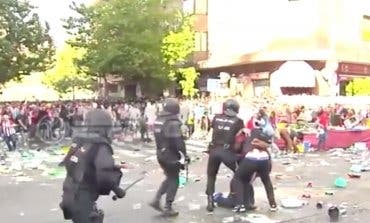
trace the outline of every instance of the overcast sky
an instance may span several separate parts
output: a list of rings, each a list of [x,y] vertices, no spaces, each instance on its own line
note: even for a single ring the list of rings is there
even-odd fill
[[[370,0],[363,0],[364,4],[364,13],[365,15],[369,15],[370,17]]]
[[[72,0],[29,0],[32,4],[38,7],[38,12],[41,18],[46,21],[50,24],[51,31],[51,35],[53,36],[55,43],[58,47],[62,45],[68,37],[65,30],[62,28],[63,23],[61,19],[69,17],[72,13],[69,6]],[[77,3],[87,3],[91,2],[91,0],[73,0]]]
[[[51,29],[51,33],[57,46],[61,46],[68,37],[65,30],[63,29],[61,19],[64,18],[68,18],[72,13],[69,7],[70,4],[73,0],[29,0],[32,4],[38,7],[38,11],[42,19],[47,21],[50,25]],[[363,8],[364,10],[364,14],[370,15],[370,0],[362,0],[364,4]],[[74,0],[77,3],[89,3],[95,0]]]

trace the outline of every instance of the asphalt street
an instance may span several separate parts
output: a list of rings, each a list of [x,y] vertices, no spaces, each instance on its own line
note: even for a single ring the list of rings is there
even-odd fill
[[[159,213],[151,209],[147,204],[153,197],[163,177],[155,158],[155,152],[153,144],[127,143],[115,148],[115,160],[125,160],[132,168],[124,171],[123,187],[127,185],[143,175],[143,170],[148,172],[145,179],[132,188],[124,199],[113,201],[111,197],[101,197],[98,202],[99,207],[105,210],[105,222],[109,223],[170,222],[204,223],[223,222],[268,222],[267,217],[273,222],[329,222],[327,211],[328,203],[339,205],[345,201],[347,214],[341,217],[340,222],[368,222],[370,215],[370,204],[368,197],[370,191],[369,178],[370,173],[363,173],[360,179],[348,179],[348,187],[341,189],[334,188],[333,183],[336,177],[346,177],[351,165],[345,157],[331,156],[327,153],[312,153],[288,159],[279,158],[274,161],[272,176],[277,201],[286,198],[300,198],[304,194],[308,194],[312,197],[304,200],[308,203],[302,207],[294,209],[288,209],[280,207],[277,213],[269,213],[265,191],[258,178],[255,183],[257,211],[236,215],[230,210],[217,208],[211,216],[205,211],[206,201],[205,192],[207,155],[201,152],[205,149],[205,144],[197,141],[188,142],[188,150],[193,161],[189,168],[189,182],[183,187],[179,189],[174,207],[181,212],[178,217],[170,219],[162,217]],[[62,179],[51,179],[50,177],[42,176],[37,169],[27,174],[34,180],[27,182],[17,182],[11,174],[0,176],[0,204],[1,222],[8,223],[30,222],[35,223],[56,223],[65,222],[58,206],[61,198]],[[217,179],[217,191],[227,192],[232,173],[222,166]],[[316,209],[316,201],[324,201],[324,209]],[[312,182],[312,188],[307,188],[307,182]],[[329,190],[334,195],[325,195]]]

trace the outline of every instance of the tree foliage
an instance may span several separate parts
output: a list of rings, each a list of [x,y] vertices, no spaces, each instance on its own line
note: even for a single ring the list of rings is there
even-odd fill
[[[169,27],[168,21],[172,14],[172,10],[164,10],[161,0],[149,0],[145,1],[137,0],[110,0],[106,1],[101,1],[90,7],[82,6],[73,6],[74,10],[79,13],[79,17],[69,18],[67,22],[67,28],[76,38],[71,44],[77,46],[81,46],[87,49],[86,55],[80,64],[88,68],[91,74],[97,75],[106,74],[115,74],[123,76],[126,79],[140,79],[150,76],[158,76],[163,75],[165,66],[162,59],[161,48],[162,41]]]
[[[197,79],[199,74],[194,67],[189,67],[185,68],[180,68],[179,67],[178,72],[181,78],[179,79],[179,83],[181,87],[182,91],[182,94],[186,96],[193,97],[198,93],[198,90],[195,85]]]
[[[191,19],[180,15],[177,0],[145,0],[106,0],[89,7],[82,5],[72,5],[72,9],[79,15],[66,20],[66,29],[75,37],[70,43],[71,45],[86,48],[86,54],[78,63],[80,68],[95,76],[102,76],[109,74],[121,76],[124,80],[142,82],[158,79],[158,83],[164,84],[174,80],[182,81],[183,85],[189,84],[196,74],[190,74],[191,69],[179,69],[187,68],[186,62],[194,47],[194,36]],[[184,91],[192,95],[193,89]],[[189,85],[193,87],[194,83]]]
[[[18,78],[23,75],[28,75],[32,72],[45,71],[51,63],[54,50],[51,37],[48,35],[49,30],[48,25],[43,26],[40,21],[39,16],[34,11],[34,7],[30,5],[27,1],[9,0],[1,0],[0,5],[0,82],[3,83],[15,77]]]
[[[350,82],[346,87],[346,93],[347,95],[356,96],[369,96],[370,94],[370,78],[354,78],[354,79],[350,81]]]
[[[189,58],[194,50],[195,42],[194,38],[195,34],[193,27],[193,18],[190,16],[184,16],[179,14],[180,21],[182,22],[178,29],[172,30],[169,33],[163,40],[162,51],[164,58],[164,60],[168,66],[169,70],[169,77],[174,80],[178,81],[182,90],[183,95],[193,97],[197,92],[195,85],[198,75],[194,67],[189,64],[190,58]]]
[[[69,45],[65,45],[65,46],[61,51],[57,52],[56,59],[56,63],[54,67],[50,70],[46,72],[43,81],[45,84],[53,88],[62,95],[78,90],[85,89],[91,89],[93,81],[91,77],[87,75],[77,67],[74,61],[83,58],[86,50],[79,48],[75,48]]]

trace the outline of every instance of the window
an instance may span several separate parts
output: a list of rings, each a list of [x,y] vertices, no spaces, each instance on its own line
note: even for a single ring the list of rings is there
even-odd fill
[[[361,29],[362,40],[368,42],[370,42],[370,16],[368,15],[364,15],[362,21],[361,27],[362,31]]]
[[[108,84],[108,86],[107,87],[109,92],[112,93],[117,93],[118,91],[118,85],[116,84]]]
[[[208,33],[206,32],[196,32],[195,35],[195,51],[208,51]]]
[[[187,14],[193,14],[194,12],[194,8],[195,8],[194,4],[195,0],[183,0],[183,12]]]
[[[197,14],[207,14],[208,10],[208,0],[195,0],[194,5],[194,13]]]
[[[254,96],[260,97],[268,95],[270,92],[270,81],[267,79],[262,79],[258,80],[254,80],[253,82],[254,92]]]

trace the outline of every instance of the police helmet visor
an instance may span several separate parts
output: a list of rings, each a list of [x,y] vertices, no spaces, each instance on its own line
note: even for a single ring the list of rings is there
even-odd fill
[[[101,109],[94,109],[86,114],[85,125],[87,128],[87,132],[90,133],[97,133],[102,136],[106,137],[110,137],[113,126],[113,120],[109,113]]]
[[[233,117],[237,116],[238,112],[235,111],[229,108],[228,108],[224,110],[224,114],[228,116]]]

